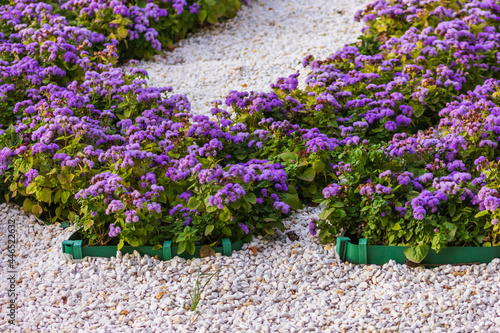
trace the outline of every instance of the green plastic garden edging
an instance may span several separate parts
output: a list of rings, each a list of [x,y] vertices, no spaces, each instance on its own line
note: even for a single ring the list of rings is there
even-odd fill
[[[65,229],[69,227],[70,225],[71,224],[67,221],[63,221],[65,222],[60,222],[62,230],[63,229]],[[51,225],[51,224],[43,220],[39,220],[41,221],[46,225],[48,226]]]
[[[62,252],[73,256],[73,259],[82,259],[85,257],[103,257],[108,258],[116,256],[117,246],[82,246],[82,240],[78,231],[71,235],[69,239],[62,242]],[[177,255],[177,247],[171,247],[172,241],[164,241],[162,249],[154,250],[149,246],[141,246],[137,247],[129,246],[124,246],[120,251],[124,254],[128,253],[131,254],[136,250],[142,255],[148,255],[152,257],[158,256],[162,260],[170,260],[176,255],[185,259],[200,258],[200,252],[201,246],[197,246],[193,255],[185,252],[179,255]],[[222,247],[213,247],[214,251],[221,253],[226,256],[231,256],[233,250],[236,251],[240,250],[244,243],[243,239],[233,244],[232,245],[228,238],[224,238],[222,241]]]
[[[406,257],[403,251],[408,248],[404,246],[382,246],[378,245],[370,246],[367,245],[367,239],[359,239],[358,245],[351,243],[350,237],[338,237],[336,245],[336,250],[339,255],[341,260],[356,264],[371,264],[382,265],[392,260],[403,265],[406,261]],[[449,247],[442,250],[438,253],[431,249],[421,264],[425,266],[436,266],[449,264],[456,265],[468,265],[473,264],[488,263],[496,258],[500,258],[500,246],[494,247]]]

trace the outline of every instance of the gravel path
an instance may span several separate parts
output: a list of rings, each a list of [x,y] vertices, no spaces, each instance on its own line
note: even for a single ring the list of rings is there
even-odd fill
[[[177,257],[166,263],[147,257],[128,256],[67,262],[60,252],[61,242],[73,232],[72,227],[62,231],[59,225],[48,226],[40,225],[33,216],[24,214],[16,206],[0,204],[0,251],[3,258],[7,258],[8,220],[14,221],[16,226],[16,271],[12,286],[17,296],[16,325],[8,325],[10,276],[7,259],[0,261],[2,287],[0,291],[0,332],[308,332],[500,332],[500,259],[486,265],[464,266],[444,266],[436,269],[410,268],[392,263],[382,266],[356,266],[338,262],[333,246],[324,246],[308,233],[307,224],[320,212],[320,208],[309,208],[297,212],[285,221],[286,228],[297,233],[299,241],[292,241],[280,233],[272,240],[257,239],[229,257],[220,256],[186,261]],[[222,97],[231,89],[266,90],[276,78],[295,72],[302,57],[307,53],[325,57],[356,37],[360,27],[352,24],[353,13],[363,6],[362,2],[324,0],[296,1],[262,0],[242,10],[236,19],[199,32],[163,58],[142,65],[150,71],[151,83],[157,86],[172,85],[177,93],[187,93],[193,102],[193,110],[200,112],[208,110],[205,104]],[[213,273],[221,269],[206,288],[195,312],[188,310],[191,304],[190,293],[194,288],[199,272]]]
[[[250,2],[250,8],[244,7],[234,19],[201,31],[180,43],[177,49],[151,61],[141,63],[141,66],[149,72],[151,86],[172,86],[175,93],[186,94],[191,102],[193,112],[208,114],[212,100],[220,99],[224,100],[230,90],[268,91],[277,78],[290,75],[298,70],[306,75],[301,63],[304,57],[310,53],[318,58],[325,58],[338,50],[347,43],[355,41],[363,24],[355,23],[353,19],[355,12],[370,2],[366,0],[260,0]]]

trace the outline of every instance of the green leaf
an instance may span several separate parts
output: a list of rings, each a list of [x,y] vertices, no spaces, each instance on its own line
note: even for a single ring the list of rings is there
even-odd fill
[[[89,229],[90,227],[94,225],[94,220],[89,218],[88,218],[84,220],[83,221],[83,225],[85,230]],[[58,208],[60,208],[59,206]],[[57,216],[59,216],[58,214]]]
[[[308,187],[308,191],[312,194],[315,194],[317,191],[317,185],[314,183],[312,184]]]
[[[307,169],[302,174],[298,176],[298,178],[309,182],[313,181],[315,177],[315,173],[312,167],[311,167]]]
[[[242,160],[246,158],[247,156],[247,154],[245,153],[238,153],[240,154],[236,154],[236,158],[240,160]]]
[[[183,253],[186,249],[186,242],[184,241],[182,242],[180,242],[177,248],[177,254],[179,254]]]
[[[125,118],[130,118],[131,114],[132,114],[133,110],[132,108],[127,108],[124,112],[124,114],[123,114]]]
[[[199,199],[193,196],[193,197],[190,198],[187,205],[187,208],[191,210],[196,210],[202,203]]]
[[[66,203],[67,202],[69,198],[71,193],[68,191],[64,191],[61,196],[61,201],[62,203]]]
[[[187,245],[187,252],[191,255],[193,255],[195,251],[195,244],[191,242],[190,241]]]
[[[403,251],[407,259],[413,262],[418,263],[422,262],[427,255],[430,249],[428,245],[424,244],[421,244],[421,245],[410,247]]]
[[[20,166],[19,169],[23,174],[27,173],[31,168],[31,164],[29,162],[25,161],[23,161]]]
[[[331,213],[336,209],[334,208],[330,208],[326,209],[326,208],[319,214],[319,218],[323,220],[326,220]]]
[[[59,202],[59,201],[61,197],[62,191],[60,188],[56,193],[54,197],[54,200],[52,200],[56,203]]]
[[[208,15],[207,19],[207,22],[211,24],[216,24],[218,21],[217,13],[214,11],[213,11]]]
[[[288,194],[285,194],[283,201],[284,202],[289,205],[290,205],[291,209],[295,210],[298,209],[302,208],[302,204],[297,194],[292,194],[286,193]]]
[[[26,198],[23,203],[23,207],[24,211],[28,213],[32,213],[32,207],[37,203],[32,201],[27,198]]]
[[[58,205],[56,209],[55,210],[56,217],[60,217],[62,213],[63,210],[62,206]],[[93,220],[92,223],[93,225]]]
[[[340,208],[344,207],[344,204],[343,203],[339,201],[336,201],[332,203],[331,206],[331,207]]]
[[[325,163],[322,161],[320,160],[316,160],[318,161],[314,161],[312,165],[313,170],[317,173],[323,171],[325,168]]]
[[[118,35],[123,39],[125,39],[126,38],[128,34],[128,30],[123,26],[120,26],[117,31]]]
[[[389,235],[388,241],[389,239],[389,245],[391,245],[393,243],[395,236],[396,235],[393,234]]]
[[[37,204],[32,207],[32,209],[33,213],[38,216],[40,216],[43,212],[43,208],[38,204]]]
[[[224,227],[222,230],[222,233],[228,236],[232,236],[232,232],[231,231],[228,227]]]
[[[475,238],[479,244],[483,243],[484,239],[486,239],[487,236],[485,235],[479,235],[475,237]]]
[[[37,188],[37,184],[33,182],[34,183],[29,184],[26,190],[27,195],[28,194],[32,194],[35,193]]]
[[[290,152],[283,152],[285,153],[281,153],[279,156],[283,161],[288,162],[294,161],[297,162],[298,160],[298,156],[296,153]]]
[[[446,222],[442,225],[449,229],[449,232],[448,232],[446,241],[449,242],[453,241],[454,238],[457,230],[457,226],[449,222]]]
[[[207,213],[210,213],[216,211],[218,208],[215,206],[208,206],[206,209]]]
[[[158,244],[154,246],[153,246],[152,250],[158,250],[162,248],[162,245]]]
[[[17,191],[18,187],[17,182],[14,182],[16,183],[12,183],[9,187],[9,189],[12,193],[13,192]]]
[[[265,230],[268,235],[273,235],[275,234],[275,230],[273,229],[268,229],[266,228]]]
[[[198,19],[202,22],[204,21],[207,16],[207,14],[206,10],[200,10],[198,14]]]
[[[486,215],[490,213],[489,212],[488,210],[484,210],[482,211],[481,211],[475,215],[475,218],[478,218]]]
[[[63,184],[67,182],[67,178],[63,175],[62,174],[58,174],[57,177],[58,181],[62,184]]]
[[[416,191],[412,190],[408,192],[406,197],[408,201],[410,201],[411,203],[412,200],[420,195],[420,193]]]
[[[336,211],[334,213],[334,217],[338,220],[340,220],[346,217],[347,215],[347,213],[342,209],[336,209]]]
[[[402,229],[399,223],[396,223],[392,228],[392,230],[397,230],[395,231],[400,230]]]
[[[37,192],[36,195],[36,196],[39,201],[42,201],[50,204],[52,200],[52,192],[51,190],[47,188],[43,188],[42,190]]]
[[[226,221],[230,219],[231,215],[231,213],[227,207],[224,207],[224,208],[220,214],[219,215],[219,219],[222,221]]]
[[[206,236],[208,235],[214,230],[215,226],[213,225],[207,225],[205,229],[204,235]]]
[[[167,203],[167,199],[168,200],[164,192],[161,192],[158,198],[157,197],[157,201],[163,203]]]
[[[117,246],[117,250],[121,250],[122,247],[123,249],[124,244],[124,240],[122,239],[121,238]]]
[[[325,244],[334,242],[335,236],[330,233],[327,229],[321,229],[318,236],[322,243]]]
[[[120,15],[120,17],[116,19],[109,22],[109,23],[114,24],[120,24],[122,23],[122,19],[123,19]]]
[[[252,204],[256,204],[257,203],[256,199],[257,199],[254,193],[250,192],[245,195],[245,200],[248,202]]]
[[[413,108],[413,115],[417,118],[421,117],[424,113],[425,109],[423,106],[420,106]]]
[[[297,189],[296,191],[295,186],[288,186],[288,190],[287,193],[292,194],[297,194]]]
[[[453,204],[449,204],[448,207],[449,212],[451,217],[453,217],[456,211],[456,206]]]

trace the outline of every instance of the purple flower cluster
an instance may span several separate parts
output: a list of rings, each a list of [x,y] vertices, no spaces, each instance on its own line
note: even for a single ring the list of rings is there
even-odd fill
[[[25,174],[24,175],[24,184],[23,182],[24,187],[28,187],[28,186],[38,175],[38,171],[35,169],[31,169]]]
[[[313,218],[309,223],[309,233],[313,236],[317,235],[316,234],[316,227],[317,229],[316,225],[317,219]]]
[[[60,2],[60,12],[69,17],[74,17],[81,24],[85,26],[91,26],[100,33],[104,33],[112,38],[120,41],[120,48],[123,55],[130,57],[130,53],[134,56],[143,56],[150,57],[149,49],[160,51],[162,47],[161,43],[172,42],[173,37],[183,37],[172,25],[178,29],[181,22],[184,31],[194,30],[198,25],[199,15],[202,5],[206,10],[215,5],[219,5],[218,11],[223,9],[229,12],[239,9],[226,3],[227,8],[220,8],[220,5],[201,0],[195,2],[183,0],[160,0],[148,1],[144,4],[122,0],[65,0]],[[91,23],[96,20],[103,22],[99,27]],[[133,50],[140,45],[142,50]],[[229,16],[225,12],[223,16]]]
[[[117,236],[121,231],[121,228],[119,226],[115,226],[115,224],[110,224],[109,229],[109,234],[108,232],[109,237],[113,238]]]
[[[338,195],[341,188],[338,184],[331,184],[329,185],[323,189],[322,193],[325,199],[327,199],[331,197],[335,197]]]
[[[442,202],[447,200],[447,196],[442,192],[438,190],[433,193],[427,190],[423,190],[420,195],[416,198],[412,200],[411,204],[413,209],[413,215],[416,219],[420,220],[424,219],[424,217],[428,210],[432,213],[436,213],[438,209],[438,205]]]
[[[225,186],[214,195],[209,198],[209,206],[217,206],[218,209],[223,209],[224,205],[229,203],[230,201],[233,202],[242,197],[246,194],[245,190],[238,184],[229,183]]]

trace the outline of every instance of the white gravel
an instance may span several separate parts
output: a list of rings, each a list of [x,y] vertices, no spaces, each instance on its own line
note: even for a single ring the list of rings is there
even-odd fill
[[[59,225],[45,226],[38,224],[33,216],[24,214],[15,206],[0,205],[1,286],[0,291],[0,332],[308,332],[446,332],[500,332],[500,259],[486,265],[462,266],[444,266],[436,269],[410,268],[392,263],[381,266],[356,266],[338,262],[333,246],[320,245],[316,238],[308,234],[308,222],[319,213],[320,208],[309,208],[297,212],[285,221],[286,228],[299,234],[299,241],[291,241],[281,233],[272,240],[257,239],[229,257],[219,256],[188,261],[178,258],[165,262],[146,257],[126,256],[108,259],[87,258],[79,262],[66,262],[61,253],[61,242],[73,232],[72,227],[63,231]],[[256,3],[242,10],[236,19],[200,32],[161,59],[143,64],[150,72],[152,85],[173,85],[176,92],[185,93],[193,100],[194,110],[201,112],[208,110],[205,103],[224,96],[230,89],[266,90],[277,77],[294,73],[298,61],[308,52],[323,58],[354,39],[360,26],[352,26],[352,14],[364,4],[360,2],[330,0],[288,1],[269,0]],[[7,244],[9,232],[7,227],[9,218],[16,222],[16,268],[14,288],[17,295],[16,324],[8,324],[10,289]],[[191,303],[189,295],[195,284],[199,271],[210,273],[221,270],[204,290],[196,313],[188,309]]]
[[[13,327],[6,322],[7,305],[9,301],[6,288],[0,289],[0,332],[294,332],[320,331],[331,332],[396,332],[399,324],[399,332],[498,332],[500,328],[500,276],[498,272],[500,259],[486,265],[462,266],[444,266],[436,269],[410,268],[392,263],[381,266],[356,266],[337,262],[333,247],[320,245],[307,231],[308,221],[319,213],[319,208],[310,208],[298,212],[286,222],[287,229],[296,231],[300,239],[294,243],[282,234],[272,241],[257,239],[229,257],[220,256],[186,261],[180,258],[164,262],[147,257],[139,258],[127,255],[112,259],[87,258],[80,262],[65,263],[60,254],[61,241],[69,236],[73,230],[63,230],[57,225],[48,227],[40,225],[14,207],[1,206],[0,211],[0,230],[4,240],[7,233],[6,222],[7,218],[15,218],[17,223],[17,272],[15,289],[17,294],[17,322]],[[199,269],[203,272],[211,273],[220,268],[219,272],[205,289],[196,313],[188,309],[191,304],[189,295],[195,284]],[[6,278],[7,265],[2,261],[2,287]],[[6,257],[6,246],[3,240],[0,251]],[[255,254],[249,249],[250,245],[259,251]]]
[[[363,24],[354,22],[353,18],[356,11],[372,1],[362,0],[250,0],[250,7],[243,6],[236,18],[200,31],[189,38],[180,42],[178,48],[141,65],[148,72],[151,86],[172,86],[175,93],[186,94],[191,102],[193,112],[208,114],[213,100],[224,100],[230,90],[261,91],[270,91],[270,84],[275,82],[279,77],[287,76],[296,72],[307,73],[302,66],[302,59],[310,53],[318,59],[325,58],[338,50],[347,43],[355,41]]]

